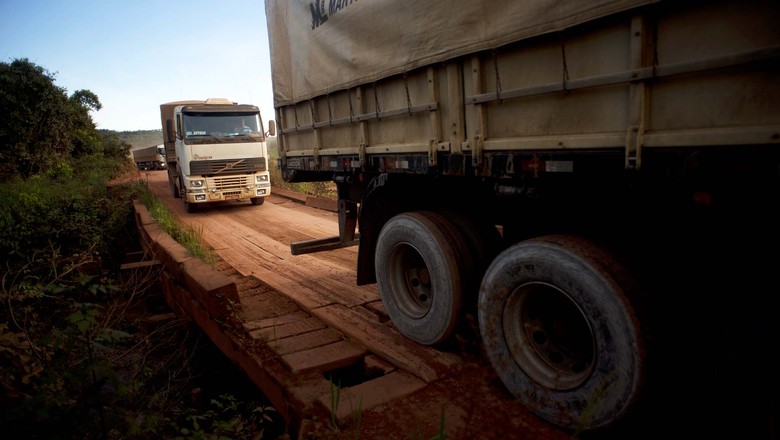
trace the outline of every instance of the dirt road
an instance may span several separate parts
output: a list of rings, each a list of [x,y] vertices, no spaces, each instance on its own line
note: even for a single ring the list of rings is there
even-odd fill
[[[333,212],[313,208],[287,198],[271,195],[262,206],[253,206],[247,201],[222,203],[205,207],[194,213],[186,213],[182,202],[172,197],[164,170],[141,173],[151,191],[168,205],[181,222],[202,233],[203,239],[221,259],[246,279],[253,279],[240,294],[244,328],[254,337],[271,345],[293,372],[320,371],[342,387],[337,414],[343,422],[339,428],[330,427],[327,433],[318,433],[318,437],[392,439],[430,438],[443,432],[450,439],[566,439],[572,436],[535,417],[515,401],[495,375],[480,351],[476,329],[465,326],[451,344],[435,349],[409,341],[393,328],[382,306],[376,286],[356,286],[356,247],[296,256],[290,253],[290,242],[338,235],[337,215]],[[319,400],[329,407],[327,391]]]

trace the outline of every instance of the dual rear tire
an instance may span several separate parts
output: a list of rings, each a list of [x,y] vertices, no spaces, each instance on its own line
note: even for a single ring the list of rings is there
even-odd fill
[[[377,282],[383,303],[395,327],[410,339],[425,345],[439,344],[452,337],[464,308],[472,296],[478,295],[479,328],[485,353],[507,389],[529,409],[551,423],[573,430],[589,430],[610,425],[624,416],[639,398],[646,368],[644,337],[635,308],[638,285],[618,261],[599,246],[581,238],[566,236],[539,237],[515,244],[496,256],[495,237],[460,217],[434,212],[410,212],[397,215],[386,223],[378,236],[375,258]]]
[[[466,258],[468,254],[466,244],[454,228],[442,215],[431,212],[412,212],[398,215],[387,222],[380,232],[376,250],[376,274],[381,298],[389,316],[399,331],[407,337],[422,344],[433,345],[449,339],[455,328],[461,309],[463,297],[464,275],[468,269]]]
[[[495,259],[485,274],[481,285],[478,308],[480,329],[486,354],[507,389],[531,411],[556,425],[573,430],[590,430],[610,425],[623,417],[635,404],[640,396],[646,368],[645,338],[634,305],[638,287],[628,272],[612,257],[598,246],[580,238],[564,236],[547,236],[514,244]]]

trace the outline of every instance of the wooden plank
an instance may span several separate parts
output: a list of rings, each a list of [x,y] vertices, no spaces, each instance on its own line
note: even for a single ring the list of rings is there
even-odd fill
[[[248,320],[243,324],[244,328],[248,331],[274,326],[306,318],[310,316],[309,314],[300,309],[290,313],[283,315],[267,318],[256,320]]]
[[[357,286],[355,269],[328,262],[310,255],[292,255],[289,246],[240,224],[221,217],[227,214],[211,213],[203,224],[205,240],[211,245],[227,242],[233,243],[229,249],[220,249],[219,254],[225,261],[245,276],[252,274],[274,288],[290,295],[292,299],[306,307],[314,307],[337,303],[354,306],[379,299],[378,289],[374,286]],[[236,235],[242,239],[236,241]]]
[[[335,329],[329,327],[323,329],[294,336],[279,339],[270,343],[270,345],[275,351],[281,355],[285,355],[318,347],[334,343],[344,339],[343,334]]]
[[[387,375],[393,371],[397,370],[397,367],[389,363],[380,357],[373,354],[368,354],[364,359],[364,369],[367,375],[371,376],[382,375]]]
[[[338,420],[346,420],[358,413],[358,408],[362,411],[370,409],[386,402],[407,396],[425,387],[427,383],[406,372],[397,370],[396,371],[348,388],[343,388],[338,392],[339,400],[336,404],[335,412],[331,405],[331,392],[318,398],[323,404],[335,414]]]
[[[288,364],[293,373],[299,373],[314,370],[319,370],[323,373],[352,365],[360,361],[363,356],[368,353],[365,347],[356,343],[347,340],[343,340],[338,342],[331,344],[293,353],[283,356],[284,361]]]
[[[146,261],[141,261],[129,263],[125,263],[120,266],[120,270],[129,270],[133,269],[150,267],[157,266],[161,265],[163,263],[159,260],[148,260]]]
[[[241,319],[248,322],[258,322],[267,319],[272,319],[292,313],[300,309],[298,305],[282,294],[274,291],[270,291],[259,295],[245,296],[240,295],[241,311]],[[254,327],[248,330],[256,328]]]
[[[281,324],[250,331],[250,335],[257,339],[262,339],[265,341],[272,341],[313,331],[326,328],[326,324],[319,319],[310,317]]]
[[[409,371],[427,383],[443,378],[461,369],[463,365],[457,355],[438,351],[432,348],[414,342],[404,336],[394,328],[367,318],[360,313],[339,305],[333,305],[316,309],[310,312],[329,325],[338,329],[348,337],[358,340],[365,345],[373,352],[387,360],[399,368]]]
[[[286,293],[295,302],[307,309],[326,305],[332,303],[332,299],[312,288],[310,275],[301,273],[295,267],[304,265],[305,261],[296,264],[286,263],[281,259],[266,251],[260,246],[245,239],[236,240],[235,233],[220,222],[208,221],[208,234],[206,239],[209,243],[214,242],[233,242],[232,248],[219,251],[220,257],[240,273],[245,276],[253,275],[276,290]],[[241,236],[252,235],[251,230]],[[270,243],[275,241],[267,238]]]
[[[255,276],[276,290],[284,292],[297,292],[291,299],[305,308],[317,307],[329,304],[332,300],[306,285],[306,280],[292,278],[295,272],[281,271],[271,263],[266,264],[257,259],[247,258],[247,255],[251,255],[252,250],[240,251],[234,248],[230,251],[220,252],[220,256],[245,276]]]
[[[195,321],[227,358],[234,362],[262,392],[294,431],[301,428],[295,424],[301,423],[302,418],[325,419],[329,415],[312,404],[315,398],[312,393],[320,394],[328,382],[324,379],[320,380],[306,380],[302,377],[292,375],[285,363],[272,356],[258,354],[256,349],[248,350],[244,340],[212,319],[200,303],[189,298],[190,294],[174,282],[166,284],[165,295],[171,305],[180,309],[184,316]],[[261,352],[269,349],[261,347]]]
[[[307,196],[305,202],[307,206],[310,206],[315,208],[327,210],[333,212],[338,212],[338,202],[334,199],[328,199],[311,196]]]
[[[301,203],[305,203],[307,198],[306,194],[303,194],[295,191],[289,190],[282,188],[273,188],[273,192],[289,199],[295,200]]]
[[[234,312],[240,305],[236,284],[231,278],[217,271],[207,264],[195,257],[182,262],[182,277],[183,285],[187,287],[194,297],[203,304],[212,316],[220,319]]]
[[[288,242],[339,235],[337,213],[296,204],[291,207],[288,203],[285,207],[273,206],[268,209],[263,208],[261,212],[249,210],[240,210],[235,216],[254,221],[244,222],[248,224],[255,223],[257,218],[261,218],[265,225],[283,225],[284,232],[297,234],[297,236],[291,236]],[[289,213],[292,208],[295,212],[296,217],[300,220],[290,224],[289,219]],[[356,254],[358,249],[351,248],[351,253]],[[272,193],[278,190],[273,188]],[[302,194],[302,198],[308,197]]]
[[[302,280],[304,285],[316,291],[325,293],[336,302],[350,306],[357,305],[376,300],[379,296],[377,286],[356,286],[356,273],[354,268],[348,269],[328,262],[311,255],[291,255],[290,247],[262,234],[255,234],[244,238],[259,248],[268,249],[273,249],[274,254],[283,258],[274,260],[273,270],[280,272],[294,275],[293,279]],[[266,281],[264,277],[257,275],[259,279]]]

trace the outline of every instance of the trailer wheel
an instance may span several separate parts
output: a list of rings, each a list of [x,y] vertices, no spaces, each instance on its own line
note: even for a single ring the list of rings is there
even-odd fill
[[[644,335],[630,297],[637,293],[637,285],[623,267],[595,244],[575,237],[549,236],[529,240],[513,245],[497,256],[486,272],[481,285],[478,314],[484,347],[493,367],[510,392],[537,415],[561,427],[582,431],[610,425],[622,417],[638,399],[646,367]]]
[[[467,268],[462,257],[467,255],[468,247],[454,225],[438,214],[430,212],[415,212],[397,215],[388,221],[381,230],[377,242],[375,264],[378,286],[383,303],[392,321],[400,332],[410,339],[426,345],[433,345],[447,340],[455,329],[461,308],[463,284],[462,276]]]
[[[255,198],[250,198],[250,201],[252,205],[261,205],[265,202],[265,198],[263,197],[253,197]]]
[[[474,299],[474,305],[476,305],[476,296],[484,272],[495,256],[500,252],[502,244],[502,238],[496,227],[477,220],[472,217],[456,211],[446,211],[441,212],[461,233],[468,247],[465,263],[469,269],[465,273],[469,278],[469,286],[466,292],[470,293],[473,289]]]

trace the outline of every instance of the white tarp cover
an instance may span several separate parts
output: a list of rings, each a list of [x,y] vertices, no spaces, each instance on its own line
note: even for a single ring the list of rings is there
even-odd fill
[[[494,48],[518,40],[562,29],[637,6],[655,2],[650,0],[497,0],[491,1],[457,0],[265,0],[272,66],[275,107],[298,102],[323,94],[375,81],[388,76],[477,51]]]

